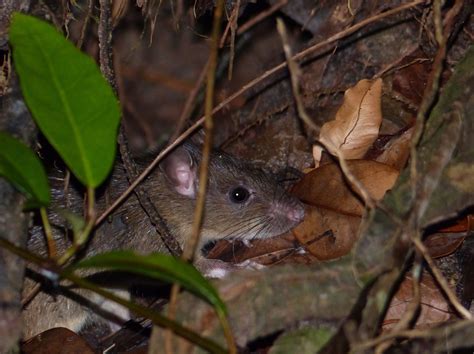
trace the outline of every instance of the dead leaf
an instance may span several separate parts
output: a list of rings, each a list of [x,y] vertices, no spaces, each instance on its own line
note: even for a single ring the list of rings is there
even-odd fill
[[[420,285],[421,307],[421,311],[416,323],[415,327],[420,328],[432,327],[440,323],[447,321],[451,317],[451,313],[449,305],[429,273],[424,273]],[[387,313],[383,322],[383,330],[388,330],[394,326],[400,319],[406,311],[407,307],[413,298],[413,279],[408,275],[401,284],[390,304]]]
[[[306,210],[305,220],[292,231],[298,241],[306,247],[304,248],[321,261],[339,258],[350,252],[357,238],[359,225],[361,220],[360,216],[348,215],[320,207],[318,208],[309,206]]]
[[[392,167],[400,172],[404,168],[408,159],[410,152],[410,144],[413,133],[413,128],[410,128],[399,136],[388,142],[384,148],[384,152],[378,156],[375,160],[382,163]]]
[[[462,245],[468,234],[468,233],[474,229],[474,215],[468,213],[468,215],[444,223],[433,230],[433,234],[429,234],[423,241],[433,259],[447,256],[453,253]]]
[[[77,334],[66,328],[52,328],[30,339],[21,345],[22,353],[29,354],[72,354],[76,353],[87,354],[93,354],[98,352],[93,350],[85,340]]]
[[[338,258],[348,253],[358,238],[358,230],[361,218],[365,211],[365,206],[361,201],[352,191],[338,166],[334,164],[327,164],[316,169],[305,175],[301,181],[292,189],[292,193],[308,205],[305,220],[292,231],[300,243],[304,245],[306,249],[320,260],[325,260]],[[374,161],[364,160],[348,160],[348,165],[351,172],[362,184],[373,199],[380,200],[393,185],[398,177],[398,171],[386,165]]]
[[[455,220],[451,223],[443,227],[443,228],[437,231],[441,232],[446,233],[451,233],[470,232],[474,231],[474,214],[469,214],[459,219]]]
[[[394,70],[392,82],[392,95],[398,100],[407,104],[416,109],[421,102],[432,67],[432,61],[426,58],[426,54],[418,47],[418,49],[409,55],[406,56],[399,64],[400,70]]]
[[[305,175],[301,181],[293,187],[292,193],[299,198],[305,203],[313,206],[322,207],[345,214],[357,216],[362,216],[364,212],[365,207],[358,197],[353,193],[349,186],[338,165],[334,164],[327,164],[315,169]],[[347,164],[351,172],[354,176],[365,188],[371,197],[376,200],[380,200],[384,195],[386,191],[392,187],[398,176],[399,172],[393,168],[384,164],[375,161],[365,160],[348,160]]]
[[[382,82],[381,78],[374,81],[366,80],[359,81],[357,85],[349,89],[345,93],[343,103],[336,114],[335,119],[324,124],[321,129],[319,139],[323,143],[327,146],[331,154],[336,155],[335,151],[339,150],[345,159],[359,159],[363,157],[378,136],[380,125],[382,121],[381,102]],[[317,167],[321,157],[322,147],[316,144],[313,148],[313,154],[315,161]]]
[[[439,258],[447,256],[453,253],[461,246],[464,241],[466,237],[466,233],[460,235],[452,234],[434,234],[427,237],[424,241],[424,243],[428,250],[431,257],[435,258]]]

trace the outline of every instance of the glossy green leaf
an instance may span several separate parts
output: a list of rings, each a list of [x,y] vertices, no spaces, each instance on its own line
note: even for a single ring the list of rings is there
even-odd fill
[[[4,177],[8,180],[28,197],[27,208],[33,208],[43,206],[47,206],[50,202],[49,186],[46,174],[42,164],[36,154],[20,141],[0,131],[0,176]]]
[[[101,74],[93,59],[81,52],[51,25],[36,18],[18,13],[14,13],[10,29],[10,41],[13,47],[14,65],[19,75],[22,92],[35,120],[42,132],[57,151],[77,178],[85,185],[95,187],[102,183],[110,171],[115,158],[116,138],[120,115],[119,104],[111,88]]]
[[[71,267],[70,270],[78,268],[100,268],[124,271],[135,273],[171,283],[177,283],[205,300],[215,307],[220,313],[225,314],[226,310],[225,306],[214,287],[202,275],[198,270],[191,265],[179,259],[169,255],[154,253],[147,255],[139,255],[131,251],[113,251],[106,253],[100,254],[81,261]]]

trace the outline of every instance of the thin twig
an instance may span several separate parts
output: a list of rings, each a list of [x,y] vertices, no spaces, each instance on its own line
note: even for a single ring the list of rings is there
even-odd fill
[[[139,185],[134,191],[140,204],[144,210],[158,234],[169,251],[172,256],[179,257],[182,253],[181,247],[175,236],[170,231],[165,221],[161,216],[155,205],[143,185]],[[122,124],[118,138],[120,153],[129,183],[135,179],[138,175],[137,167],[130,155],[127,141],[125,137],[124,130]]]
[[[237,33],[239,35],[245,32],[259,22],[268,17],[277,11],[288,3],[288,0],[282,0],[277,3],[276,3],[266,10],[261,12],[256,16],[249,20],[241,26],[238,28]]]
[[[205,104],[205,138],[203,146],[202,158],[200,162],[199,171],[199,185],[194,216],[192,234],[190,238],[186,240],[182,256],[183,260],[192,260],[199,244],[201,230],[203,217],[208,180],[208,169],[212,144],[213,130],[213,124],[212,113],[215,79],[215,75],[217,64],[220,25],[224,7],[224,0],[218,0],[214,13],[213,26],[211,38],[211,43],[209,65],[207,75],[206,97]],[[179,292],[179,284],[175,283],[172,288],[168,314],[171,319],[175,318],[177,306],[177,300]],[[230,354],[236,354],[236,347],[226,320],[219,316],[223,327]],[[167,353],[172,353],[172,332],[168,330],[165,334],[165,348]]]
[[[177,0],[176,5],[176,10],[173,3],[173,0],[170,0],[170,6],[172,14],[173,26],[177,32],[180,29],[179,22],[183,14],[184,8],[183,4],[183,0]]]
[[[205,198],[207,187],[207,178],[210,155],[212,145],[213,123],[212,114],[213,116],[213,101],[218,53],[218,46],[220,26],[222,16],[224,8],[224,0],[219,0],[214,12],[213,26],[211,38],[210,58],[210,62],[207,73],[207,80],[205,104],[205,120],[204,124],[205,130],[205,137],[199,174],[199,186],[193,225],[192,239],[187,240],[183,253],[183,257],[186,261],[192,259],[198,245],[205,202]]]
[[[209,58],[206,63],[202,69],[200,74],[192,90],[188,96],[183,109],[178,119],[178,123],[174,133],[170,140],[171,141],[175,141],[178,137],[182,130],[186,122],[190,117],[197,97],[200,91],[205,78],[207,73],[210,62]]]
[[[168,307],[167,314],[170,319],[175,319],[177,311],[177,303],[178,297],[180,290],[180,286],[176,283],[174,283],[171,289],[169,302]],[[174,354],[173,347],[173,335],[172,331],[168,330],[164,332],[164,348],[166,354]]]
[[[76,45],[78,49],[81,49],[83,44],[87,29],[89,22],[90,19],[92,15],[93,5],[93,0],[88,0],[87,10],[81,30],[81,34],[79,39]]]
[[[233,14],[232,14],[230,19],[228,19],[228,22],[222,34],[219,46],[220,49],[224,48],[224,46],[226,42],[228,37],[228,33],[229,33],[231,29],[231,25],[233,20]]]
[[[232,78],[234,62],[235,50],[235,42],[236,32],[238,28],[238,18],[240,10],[240,0],[237,0],[234,7],[230,22],[231,35],[230,42],[229,67],[228,65],[228,80],[230,81]]]
[[[150,165],[133,181],[127,189],[120,197],[116,199],[112,205],[97,218],[96,222],[96,226],[102,223],[108,215],[130,195],[140,182],[142,182],[157,165],[166,155],[180,144],[187,138],[196,130],[200,127],[200,124],[195,124],[187,130],[182,134],[172,143],[160,152]]]
[[[381,78],[388,75],[392,72],[397,70],[398,71],[403,69],[414,64],[421,63],[431,60],[427,58],[417,58],[407,63],[401,64],[406,58],[408,56],[412,55],[415,51],[419,49],[419,42],[411,47],[408,51],[403,52],[407,54],[402,56],[393,62],[389,64],[377,72],[372,78]]]

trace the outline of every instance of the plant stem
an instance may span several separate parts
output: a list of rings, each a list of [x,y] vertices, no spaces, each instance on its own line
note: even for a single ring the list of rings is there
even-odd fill
[[[95,192],[94,188],[89,186],[87,189],[87,209],[85,213],[86,218],[87,222],[85,226],[78,235],[74,235],[73,243],[57,261],[58,265],[64,265],[69,259],[73,257],[76,252],[85,244],[86,244],[88,240],[92,230],[95,225]]]
[[[54,238],[53,238],[51,226],[48,217],[47,212],[45,207],[41,207],[40,209],[40,213],[43,225],[45,235],[47,243],[49,256],[53,259],[56,259],[57,255],[57,250]]]

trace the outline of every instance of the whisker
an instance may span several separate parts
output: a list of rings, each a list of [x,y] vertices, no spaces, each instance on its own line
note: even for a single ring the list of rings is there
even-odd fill
[[[255,216],[249,219],[244,219],[246,218],[235,220],[237,221],[232,224],[231,224],[226,228],[223,230],[225,234],[228,230],[233,229],[239,230],[243,228],[249,223],[251,223],[257,221],[262,217],[260,216]]]

